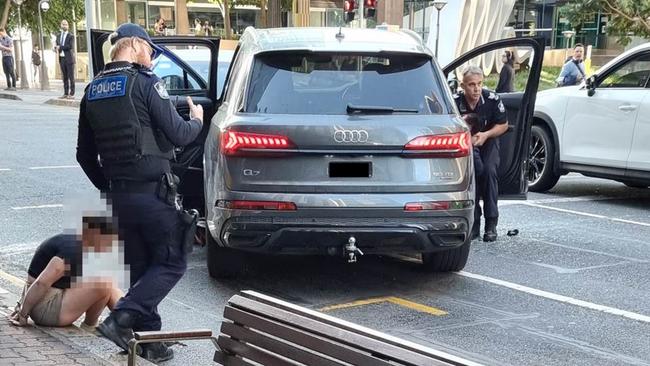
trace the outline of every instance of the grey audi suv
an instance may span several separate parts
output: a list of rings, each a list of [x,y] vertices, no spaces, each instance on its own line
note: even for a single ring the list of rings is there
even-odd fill
[[[458,115],[446,78],[431,52],[414,32],[403,30],[317,28],[248,29],[243,34],[229,70],[221,103],[212,120],[204,145],[203,169],[209,274],[214,277],[235,276],[250,253],[286,255],[336,255],[353,262],[363,255],[396,253],[421,255],[423,266],[431,271],[459,271],[466,265],[470,247],[469,231],[473,223],[475,189],[471,141],[468,127]],[[525,194],[525,187],[517,186],[525,170],[516,156],[515,192]],[[525,124],[514,127],[519,144],[526,146]],[[520,99],[515,108],[523,108]]]

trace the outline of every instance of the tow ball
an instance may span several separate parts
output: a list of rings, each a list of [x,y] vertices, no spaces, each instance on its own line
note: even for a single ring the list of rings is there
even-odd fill
[[[347,256],[347,262],[349,263],[353,263],[357,262],[357,255],[361,255],[365,254],[356,246],[356,240],[353,236],[348,239],[348,243],[344,246],[344,254],[346,258]]]

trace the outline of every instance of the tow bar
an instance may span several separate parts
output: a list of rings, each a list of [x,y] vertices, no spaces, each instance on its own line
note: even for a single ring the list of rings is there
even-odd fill
[[[347,262],[349,263],[353,263],[357,262],[357,252],[360,256],[361,255],[365,254],[356,246],[356,240],[354,237],[350,237],[347,244],[344,247],[344,256],[347,257]]]

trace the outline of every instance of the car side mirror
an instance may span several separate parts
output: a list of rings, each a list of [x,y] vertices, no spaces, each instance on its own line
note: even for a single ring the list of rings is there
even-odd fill
[[[591,97],[595,94],[596,90],[596,77],[594,76],[590,76],[586,81],[586,85],[588,96]]]

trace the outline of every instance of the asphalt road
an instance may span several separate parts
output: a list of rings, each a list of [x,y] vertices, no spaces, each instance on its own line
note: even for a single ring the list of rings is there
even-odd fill
[[[165,329],[211,328],[218,331],[223,307],[229,297],[243,289],[252,289],[314,309],[325,309],[329,314],[436,348],[459,354],[488,365],[650,365],[650,190],[632,189],[615,182],[569,174],[549,194],[530,194],[527,202],[503,202],[499,227],[500,239],[495,243],[474,242],[467,267],[464,272],[447,274],[427,274],[420,271],[417,261],[391,257],[362,257],[359,263],[349,265],[332,258],[294,258],[266,260],[235,281],[217,281],[209,278],[205,264],[205,249],[198,248],[191,254],[188,272],[160,307]],[[92,187],[75,161],[76,125],[77,111],[71,108],[36,105],[0,100],[0,110],[10,111],[11,119],[5,113],[0,122],[0,287],[16,293],[17,287],[6,279],[10,276],[23,278],[34,247],[41,241],[65,228],[71,216],[63,205],[72,198],[92,194]],[[175,345],[176,358],[165,365],[208,365],[213,351],[209,342]],[[97,352],[109,355],[118,351],[104,340],[92,339],[85,342]],[[507,237],[505,231],[518,228],[519,236]]]

